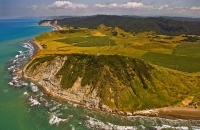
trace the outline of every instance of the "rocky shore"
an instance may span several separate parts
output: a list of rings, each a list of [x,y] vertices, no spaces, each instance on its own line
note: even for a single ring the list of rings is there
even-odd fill
[[[81,86],[81,82],[82,78],[80,77],[78,78],[72,87],[72,88],[67,89],[63,89],[60,84],[61,80],[61,77],[56,77],[56,73],[61,69],[67,59],[67,56],[63,57],[61,57],[57,56],[51,63],[46,63],[46,62],[41,64],[35,69],[27,68],[28,64],[24,67],[23,71],[23,77],[29,80],[34,81],[41,85],[47,93],[57,98],[70,102],[90,108],[99,111],[112,114],[116,114],[126,116],[147,116],[158,117],[169,118],[176,119],[174,118],[200,120],[200,110],[198,109],[183,107],[168,107],[155,109],[151,109],[138,111],[130,112],[126,112],[118,110],[113,110],[111,109],[107,106],[101,103],[101,99],[97,96],[97,89],[95,89],[91,94],[90,89],[90,87],[93,87],[88,85],[83,87]],[[34,46],[36,50],[35,53],[39,51],[39,50],[43,48],[36,41],[32,40],[31,42]],[[29,63],[34,60],[34,56],[31,61]]]

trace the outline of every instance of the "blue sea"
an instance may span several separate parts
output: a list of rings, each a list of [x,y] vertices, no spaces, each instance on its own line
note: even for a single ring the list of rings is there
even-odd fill
[[[70,103],[65,102],[54,98],[46,94],[41,87],[34,84],[39,90],[35,92],[30,91],[30,86],[31,86],[29,81],[23,81],[21,82],[29,84],[25,87],[16,87],[9,83],[12,80],[16,78],[10,73],[16,69],[20,69],[29,61],[33,54],[34,48],[29,42],[29,40],[42,33],[51,31],[53,27],[46,27],[36,26],[40,19],[33,19],[18,19],[0,20],[0,130],[145,130],[167,130],[171,129],[182,130],[200,130],[200,121],[191,120],[169,119],[160,118],[154,117],[124,117],[115,115],[111,115],[95,111]]]

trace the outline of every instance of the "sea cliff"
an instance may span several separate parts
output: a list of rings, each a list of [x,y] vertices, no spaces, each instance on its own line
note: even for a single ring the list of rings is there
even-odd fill
[[[110,71],[104,71],[110,69],[109,66],[104,66],[103,68],[99,68],[96,66],[97,70],[90,70],[94,71],[88,74],[85,72],[74,77],[73,73],[74,74],[81,71],[88,71],[93,68],[86,69],[83,67],[77,68],[76,63],[80,65],[79,62],[85,66],[89,66],[87,63],[88,58],[84,57],[78,61],[72,63],[72,60],[75,56],[76,60],[81,55],[55,55],[51,56],[39,57],[36,55],[26,67],[24,68],[23,73],[24,78],[31,80],[36,82],[42,86],[46,92],[55,97],[84,106],[100,111],[112,114],[116,114],[130,116],[138,115],[149,116],[174,117],[194,119],[200,119],[195,113],[200,113],[199,109],[183,108],[183,103],[181,108],[174,103],[175,107],[165,107],[170,105],[170,103],[179,101],[173,97],[170,97],[162,92],[162,87],[159,92],[152,92],[156,90],[152,85],[158,84],[158,82],[162,83],[160,77],[154,77],[152,71],[154,74],[158,73],[158,69],[156,69],[151,65],[139,60],[138,62],[136,59],[136,64],[140,70],[132,70],[132,75],[130,70],[126,72],[129,72],[129,76],[133,75],[135,80],[131,81],[134,84],[139,82],[138,86],[143,88],[139,90],[127,86],[116,76],[114,72]],[[166,77],[173,76],[171,77],[179,75],[172,71],[169,73],[165,73],[166,79],[164,80],[168,80],[172,79]],[[163,96],[162,98],[152,99],[147,100],[147,98],[151,98],[152,93]],[[63,84],[63,79],[72,81],[75,79],[71,84],[67,89],[67,85]],[[83,83],[85,80],[83,74],[87,75],[91,75],[90,79],[84,86]],[[32,42],[38,49],[42,49],[40,45],[37,42],[33,41]],[[145,74],[144,70],[149,72],[149,80],[145,75],[137,76],[139,74]],[[66,73],[71,73],[68,78],[60,72],[66,71]],[[142,106],[143,103],[148,104],[147,102],[151,102],[152,106]],[[123,73],[128,67],[121,71],[119,66],[118,68],[122,76],[124,75]],[[99,76],[95,85],[94,79],[95,74]],[[153,107],[154,103],[157,102],[157,108]],[[66,63],[71,61],[72,64],[67,64],[68,68],[66,67]],[[180,86],[184,85],[178,81],[177,85],[179,84]],[[187,83],[193,86],[192,81]],[[104,61],[96,61],[96,63],[101,63]],[[74,68],[79,69],[76,72],[73,70]],[[106,59],[104,57],[98,60]],[[106,73],[110,73],[110,75],[105,75]],[[185,106],[189,105],[189,103],[186,103]],[[90,55],[88,59],[91,59]],[[159,73],[163,73],[161,70]],[[138,98],[142,98],[139,101]],[[141,62],[140,65],[137,63]],[[169,83],[174,81],[171,80]],[[140,68],[143,66],[145,68]],[[193,77],[188,77],[189,79]],[[120,84],[116,82],[121,82]],[[104,63],[105,65],[108,63]],[[184,98],[180,100],[184,100]],[[184,114],[189,113],[191,114]]]

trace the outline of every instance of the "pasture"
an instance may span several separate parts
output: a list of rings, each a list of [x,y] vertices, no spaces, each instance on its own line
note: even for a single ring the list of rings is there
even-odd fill
[[[55,41],[59,42],[72,45],[74,46],[83,47],[93,47],[108,46],[112,46],[117,45],[114,40],[110,39],[109,37],[103,36],[104,37],[100,36],[89,36],[87,37],[72,37],[64,39],[57,40]]]
[[[68,29],[57,31],[53,31],[49,33],[45,33],[38,36],[34,39],[37,41],[44,47],[42,48],[37,56],[51,55],[60,54],[77,54],[100,55],[122,55],[124,56],[141,58],[150,62],[154,64],[173,69],[180,71],[192,73],[195,72],[200,72],[200,41],[192,42],[186,42],[187,38],[183,35],[178,36],[174,36],[158,35],[153,32],[142,32],[137,34],[133,34],[129,32],[126,32],[119,28],[105,27],[103,24],[96,29],[89,29],[85,28],[79,29]],[[200,36],[194,36],[199,37]]]

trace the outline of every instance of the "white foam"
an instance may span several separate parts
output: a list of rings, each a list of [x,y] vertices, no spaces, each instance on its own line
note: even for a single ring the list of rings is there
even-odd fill
[[[39,90],[37,86],[33,86],[31,87],[32,91],[33,92],[37,92]]]
[[[16,80],[19,78],[16,76],[11,79]]]
[[[32,98],[32,95],[29,99],[30,103],[30,107],[31,106],[41,105],[37,100]]]
[[[186,126],[179,126],[175,127],[167,125],[163,125],[161,126],[154,126],[157,130],[168,129],[182,130],[188,130],[190,129]],[[195,126],[191,126],[192,130],[200,130],[200,127]]]
[[[15,85],[11,82],[7,83],[12,86]]]
[[[59,125],[60,122],[63,122],[69,120],[67,119],[63,119],[59,118],[55,115],[51,115],[50,117],[49,124],[51,125],[55,125],[53,124]]]
[[[20,55],[16,55],[15,58],[18,58],[19,56]]]
[[[194,130],[200,130],[200,127],[194,126],[190,127]]]
[[[18,51],[20,55],[21,53],[22,55],[22,51]]]
[[[13,60],[13,64],[16,63],[17,60]]]
[[[50,112],[57,110],[58,108],[59,107],[55,106],[49,110],[52,111]]]
[[[23,95],[28,95],[28,92],[24,92]]]
[[[104,123],[101,121],[91,117],[86,116],[90,119],[86,121],[86,126],[93,129],[99,129],[110,130],[114,130],[112,129],[117,130],[136,130],[136,127],[132,126],[122,126],[116,125],[109,123]]]
[[[15,65],[11,66],[8,68],[6,69],[11,70],[15,68]]]

